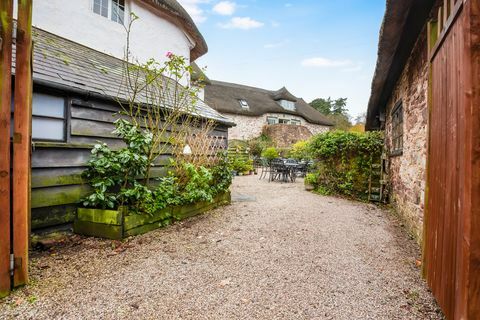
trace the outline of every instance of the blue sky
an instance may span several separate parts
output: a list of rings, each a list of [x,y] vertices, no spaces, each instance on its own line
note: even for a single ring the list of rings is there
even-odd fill
[[[207,76],[212,79],[238,83],[270,89],[278,89],[285,85],[294,95],[304,98],[308,102],[317,97],[348,97],[348,107],[352,117],[366,111],[377,52],[378,35],[385,8],[385,0],[231,0],[227,1],[215,0],[179,0],[193,17],[206,40],[210,51],[196,62],[202,67],[207,66]]]

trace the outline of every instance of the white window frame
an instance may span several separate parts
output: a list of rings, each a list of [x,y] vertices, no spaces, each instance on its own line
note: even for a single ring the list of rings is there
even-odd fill
[[[268,126],[269,125],[274,125],[279,123],[278,121],[278,117],[271,116],[267,116],[266,121]],[[269,121],[270,119],[274,120],[273,123],[270,123]]]
[[[240,99],[238,100],[240,105],[242,108],[243,109],[247,110],[249,109],[249,105],[247,101],[244,99]]]
[[[297,119],[291,119],[290,122],[292,125],[301,125],[301,121]]]
[[[285,110],[294,111],[296,110],[295,102],[286,100],[280,100],[279,103]]]
[[[127,16],[127,9],[126,0],[99,0],[100,2],[105,1],[107,1],[107,16],[103,15],[102,12],[102,7],[100,4],[100,12],[95,12],[95,1],[97,0],[92,0],[91,5],[91,11],[95,14],[108,19],[109,20],[118,23],[122,25],[125,25],[125,20]],[[123,1],[123,21],[119,21],[113,17],[113,11],[114,3],[120,3],[120,1]]]

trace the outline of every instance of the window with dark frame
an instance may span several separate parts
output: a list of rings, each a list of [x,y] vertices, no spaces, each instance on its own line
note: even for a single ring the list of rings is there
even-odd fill
[[[33,93],[32,100],[32,139],[36,140],[55,141],[61,142],[66,141],[66,106],[64,97],[56,96],[40,93]]]
[[[112,11],[111,16],[111,20],[118,23],[123,24],[124,24],[125,1],[123,0],[112,0],[112,6],[111,4]]]
[[[393,110],[391,115],[392,119],[392,146],[391,155],[401,155],[403,151],[403,131],[404,133],[403,124],[403,107],[402,100],[396,104]]]

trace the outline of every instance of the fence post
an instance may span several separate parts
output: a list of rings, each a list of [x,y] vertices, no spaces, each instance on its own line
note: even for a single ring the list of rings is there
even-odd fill
[[[2,0],[0,3],[0,102],[0,298],[6,296],[9,292],[11,287],[10,278],[10,251],[11,247],[10,236],[10,219],[11,215],[10,200],[10,177],[10,130],[11,108],[11,77],[12,55],[12,31],[13,23],[12,19],[13,11],[13,0]]]
[[[28,283],[28,263],[30,208],[31,171],[30,167],[31,145],[32,80],[32,0],[18,0],[18,13],[16,45],[16,60],[14,116],[13,151],[13,251],[15,259],[14,286],[19,286]]]

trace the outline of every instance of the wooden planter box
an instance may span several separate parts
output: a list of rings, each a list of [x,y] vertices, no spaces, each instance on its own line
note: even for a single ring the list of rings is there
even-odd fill
[[[119,240],[132,236],[146,233],[153,230],[170,225],[173,221],[178,221],[201,214],[205,212],[224,205],[230,204],[232,195],[228,192],[216,196],[213,202],[202,202],[180,206],[172,207],[168,207],[152,215],[129,214],[123,210],[106,210],[98,209],[78,208],[76,218],[74,222],[74,232],[83,235],[110,239]]]

